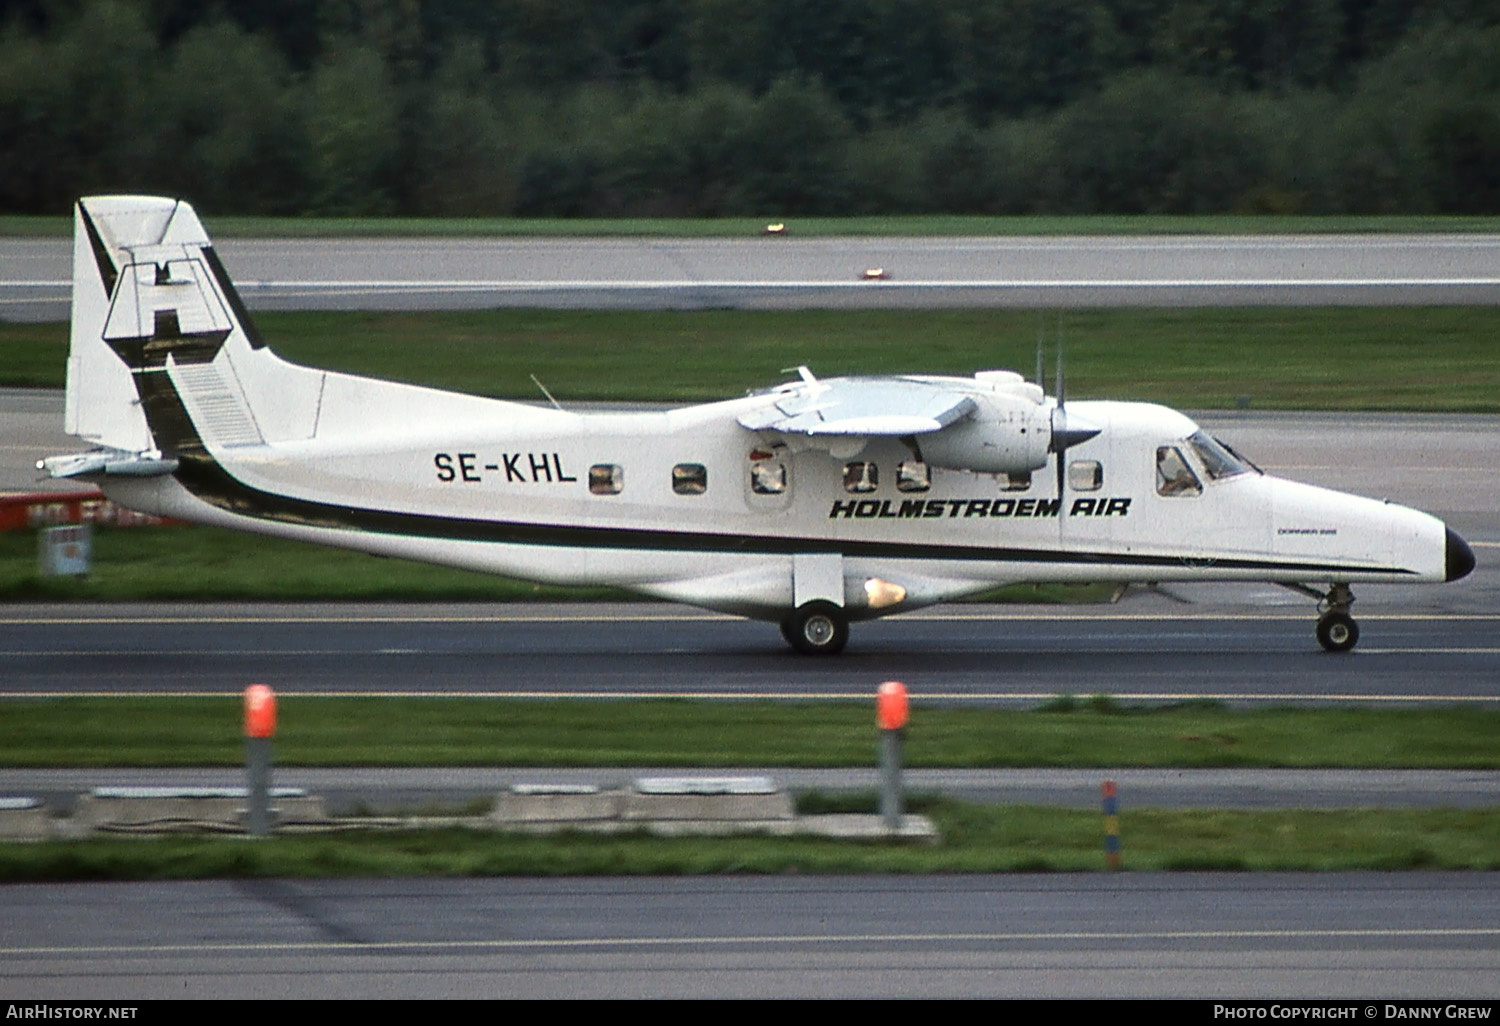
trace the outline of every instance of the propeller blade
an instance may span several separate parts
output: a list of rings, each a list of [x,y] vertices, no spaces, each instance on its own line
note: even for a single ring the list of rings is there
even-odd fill
[[[1038,313],[1038,327],[1035,358],[1036,364],[1035,382],[1045,392],[1044,363],[1044,314]]]

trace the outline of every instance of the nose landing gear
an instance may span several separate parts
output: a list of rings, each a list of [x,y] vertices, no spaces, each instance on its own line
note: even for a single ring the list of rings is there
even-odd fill
[[[1333,583],[1326,594],[1304,584],[1284,583],[1284,587],[1305,594],[1318,600],[1319,617],[1316,627],[1316,636],[1322,648],[1329,652],[1341,653],[1351,651],[1356,645],[1360,635],[1358,624],[1350,614],[1350,609],[1355,599],[1347,583]]]
[[[1329,652],[1346,652],[1354,648],[1359,638],[1359,629],[1356,621],[1346,613],[1328,612],[1319,618],[1316,628],[1317,638],[1322,647]]]
[[[1347,652],[1354,648],[1359,638],[1359,626],[1349,612],[1355,597],[1347,584],[1333,584],[1320,603],[1321,614],[1316,627],[1316,635],[1321,646],[1328,652]]]

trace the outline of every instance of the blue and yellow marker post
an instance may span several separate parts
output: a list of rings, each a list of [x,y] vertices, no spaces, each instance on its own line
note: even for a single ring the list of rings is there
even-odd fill
[[[1101,790],[1105,832],[1105,863],[1107,869],[1116,870],[1122,868],[1121,861],[1116,783],[1110,779],[1102,783]]]

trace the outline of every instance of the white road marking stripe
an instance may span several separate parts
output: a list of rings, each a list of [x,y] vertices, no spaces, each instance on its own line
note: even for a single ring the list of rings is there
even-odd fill
[[[598,700],[644,700],[667,699],[714,700],[817,701],[870,703],[874,694],[873,688],[856,691],[817,691],[782,689],[774,691],[738,690],[650,691],[638,690],[598,691],[517,690],[459,691],[349,689],[340,691],[300,690],[282,692],[282,698],[393,698],[554,700],[561,699]],[[1263,702],[1432,703],[1455,704],[1500,702],[1500,693],[1454,695],[1321,693],[1165,692],[1107,692],[1109,699],[1125,702]],[[0,700],[79,698],[188,698],[243,699],[243,690],[233,686],[223,691],[178,690],[40,691],[0,692]],[[911,701],[915,704],[930,702],[948,704],[1003,701],[1049,702],[1065,696],[1057,691],[1025,692],[912,692]],[[1097,692],[1082,687],[1070,696],[1083,702]]]
[[[977,279],[887,280],[840,279],[773,281],[735,280],[537,280],[365,281],[237,282],[241,293],[275,290],[285,295],[336,293],[340,291],[375,292],[447,291],[451,292],[484,291],[503,292],[526,291],[568,292],[608,290],[652,292],[692,289],[720,289],[790,291],[818,289],[908,291],[967,289],[1128,290],[1160,288],[1173,290],[1229,288],[1348,288],[1371,289],[1443,287],[1484,288],[1500,287],[1500,278],[1477,278],[1179,279]]]
[[[477,651],[458,652],[436,648],[371,648],[346,647],[318,649],[290,649],[270,648],[236,649],[221,648],[203,649],[156,648],[152,649],[2,649],[0,654],[15,658],[118,657],[152,657],[169,656],[255,658],[287,656],[345,656],[352,655],[433,657],[446,655],[475,656],[485,654]],[[1359,647],[1354,656],[1437,654],[1464,655],[1500,655],[1500,647],[1470,646],[1445,647]],[[1076,655],[1098,656],[1139,654],[1141,650],[1136,646],[1078,649]],[[617,654],[692,654],[700,651],[686,648],[665,649],[652,648],[625,651]],[[1264,654],[1267,650],[1262,647],[1233,649],[1215,648],[1215,655]],[[1023,647],[1006,649],[1012,652],[1029,650]],[[1298,648],[1308,654],[1316,654],[1314,649]]]
[[[1500,928],[1449,928],[1096,931],[1020,931],[1002,932],[798,934],[759,935],[693,935],[677,937],[519,938],[484,940],[420,941],[311,941],[137,945],[24,946],[0,947],[0,954],[11,957],[97,953],[104,955],[230,953],[312,951],[352,952],[406,950],[442,952],[524,950],[546,948],[657,947],[703,945],[857,944],[870,943],[981,943],[1061,941],[1305,939],[1343,940],[1354,939],[1447,939],[1500,937]]]
[[[379,614],[365,615],[307,614],[301,615],[221,615],[58,617],[0,616],[0,626],[58,625],[300,624],[589,623],[616,622],[750,622],[727,614],[687,611],[625,614],[578,612],[450,615],[430,614],[400,615]],[[1041,613],[1033,611],[1012,615],[1002,612],[969,612],[949,605],[940,611],[916,611],[899,615],[899,620],[914,622],[1000,622],[1020,624],[1051,621],[1194,622],[1213,620],[1238,621],[1303,621],[1313,619],[1310,612],[1268,610],[1238,613],[1118,613],[1103,605],[1096,611]],[[1500,620],[1500,614],[1432,613],[1361,613],[1360,621],[1380,622],[1407,621],[1480,622]]]
[[[986,279],[868,280],[854,278],[802,279],[783,281],[734,280],[546,279],[531,280],[503,279],[478,280],[440,279],[425,281],[368,279],[307,281],[236,280],[240,292],[274,290],[287,294],[351,291],[585,291],[605,289],[638,291],[719,288],[781,290],[823,289],[908,290],[972,288],[1001,289],[1039,288],[1052,289],[1330,288],[1493,287],[1500,286],[1500,277],[1440,278],[1363,278],[1045,279]],[[71,288],[71,280],[13,280],[0,282],[0,288]]]

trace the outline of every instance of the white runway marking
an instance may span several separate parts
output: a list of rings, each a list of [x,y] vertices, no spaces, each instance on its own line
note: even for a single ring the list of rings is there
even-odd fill
[[[245,614],[134,616],[0,616],[0,626],[113,624],[118,625],[239,624],[272,624],[493,623],[746,622],[731,615],[689,610],[633,613],[615,611],[616,607],[606,612],[527,612],[471,614],[295,614],[273,615]],[[890,622],[993,622],[1021,624],[1038,621],[1108,621],[1162,623],[1221,620],[1230,621],[1305,621],[1311,618],[1306,612],[1261,610],[1243,612],[1119,613],[1106,606],[1077,608],[1068,611],[1042,612],[965,611],[961,606],[945,606],[936,610],[915,611],[890,618]],[[1475,622],[1500,621],[1500,614],[1436,613],[1361,614],[1361,621],[1414,621]]]
[[[357,689],[338,691],[302,690],[283,692],[283,698],[377,698],[559,700],[669,700],[811,702],[853,702],[866,705],[872,701],[873,690],[845,691],[817,691],[787,688],[774,691],[707,689],[675,691],[655,690],[582,691],[538,690],[470,690],[456,691]],[[1500,692],[1474,693],[1461,696],[1402,693],[1378,694],[1326,693],[1158,692],[1120,692],[1107,692],[1108,698],[1121,702],[1223,702],[1284,704],[1294,702],[1370,704],[1456,704],[1500,702]],[[107,691],[25,691],[0,693],[0,700],[76,698],[101,699],[132,698],[186,698],[243,699],[243,689],[236,684],[221,691],[191,691],[114,689]],[[912,705],[1010,702],[1045,703],[1063,697],[1055,690],[1041,691],[912,692]],[[1085,702],[1094,692],[1081,687],[1073,697]]]
[[[105,945],[0,947],[0,955],[11,957],[92,954],[108,955],[270,953],[297,951],[372,952],[395,950],[426,952],[493,951],[559,948],[650,947],[709,945],[807,945],[884,943],[893,944],[1114,941],[1189,941],[1267,939],[1296,940],[1406,939],[1410,940],[1500,938],[1500,928],[1416,928],[1410,929],[1076,931],[1019,931],[1009,932],[794,934],[756,935],[699,935],[674,937],[525,938],[443,941],[338,941],[215,943],[151,945]]]

